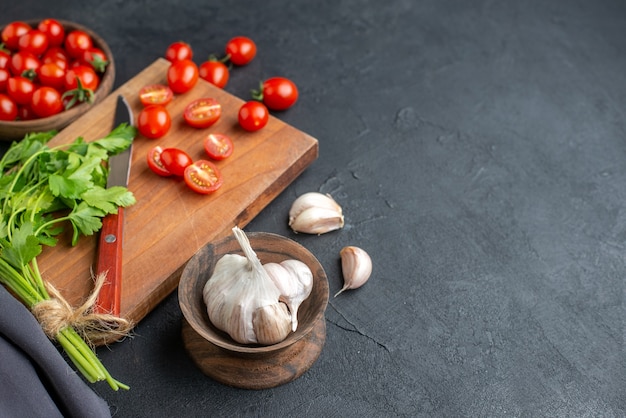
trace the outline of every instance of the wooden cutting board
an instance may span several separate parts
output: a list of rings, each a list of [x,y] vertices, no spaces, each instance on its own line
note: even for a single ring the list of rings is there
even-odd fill
[[[251,134],[238,126],[237,113],[244,101],[200,79],[198,83],[190,92],[175,97],[167,107],[172,117],[172,127],[168,134],[160,139],[152,140],[139,135],[134,142],[131,172],[128,187],[134,194],[138,202],[125,210],[121,316],[137,323],[177,287],[180,275],[187,261],[207,243],[230,234],[232,226],[244,227],[318,157],[318,140],[271,116],[266,128]],[[219,190],[209,195],[200,195],[187,188],[183,180],[156,176],[148,167],[146,157],[148,150],[157,145],[184,149],[193,159],[208,159],[203,149],[203,138],[210,133],[222,133],[230,136],[234,143],[234,152],[228,159],[215,163],[223,173],[224,183]],[[93,289],[92,271],[96,256],[97,236],[82,237],[75,247],[70,246],[71,229],[69,225],[56,247],[46,247],[38,259],[43,278],[56,286],[70,303],[78,307]],[[57,135],[51,144],[69,143],[79,136],[89,141],[106,136],[112,128],[114,112],[118,94],[123,94],[133,109],[135,119],[142,107],[138,97],[138,90],[146,84],[165,83],[169,61],[158,59]],[[217,123],[207,129],[197,129],[187,126],[182,118],[183,109],[192,99],[211,96],[222,104],[222,116]],[[289,218],[287,213],[276,213],[277,217]]]

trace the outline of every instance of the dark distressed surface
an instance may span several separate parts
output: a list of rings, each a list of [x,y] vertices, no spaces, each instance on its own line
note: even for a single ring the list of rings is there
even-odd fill
[[[135,337],[98,352],[114,376],[133,386],[129,392],[112,393],[106,385],[95,385],[117,416],[315,416],[340,417],[421,416],[625,416],[626,388],[624,315],[626,156],[626,3],[617,0],[579,1],[441,1],[389,0],[290,2],[277,1],[38,1],[2,2],[1,21],[51,16],[86,24],[107,39],[116,57],[118,86],[148,65],[176,39],[192,43],[198,60],[220,50],[231,36],[245,34],[256,40],[260,53],[250,66],[234,70],[227,90],[244,99],[261,78],[282,74],[296,81],[302,94],[297,106],[277,116],[320,140],[320,158],[246,228],[251,231],[275,232],[297,240],[317,256],[329,275],[331,295],[341,287],[338,251],[345,245],[358,245],[372,254],[375,273],[364,287],[331,300],[327,312],[327,341],[318,362],[298,380],[272,390],[250,391],[228,388],[203,376],[186,355],[180,335],[182,316],[174,293],[137,327]],[[288,208],[297,195],[309,191],[330,192],[345,210],[346,228],[320,237],[293,234],[285,224]]]

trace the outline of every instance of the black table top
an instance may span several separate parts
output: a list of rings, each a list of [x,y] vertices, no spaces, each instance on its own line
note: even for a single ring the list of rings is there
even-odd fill
[[[342,286],[338,251],[345,245],[356,245],[371,253],[375,270],[366,286],[330,299],[326,314],[326,342],[318,361],[299,379],[273,389],[254,391],[227,387],[203,375],[186,354],[181,337],[182,316],[175,292],[137,325],[134,337],[97,352],[115,377],[131,386],[131,391],[112,392],[105,383],[93,385],[118,417],[163,416],[615,416],[626,415],[624,329],[624,288],[626,273],[626,3],[613,0],[586,2],[536,1],[332,1],[298,2],[229,0],[217,2],[32,1],[24,0],[0,4],[1,21],[53,17],[85,24],[106,39],[115,54],[118,87],[163,54],[171,41],[184,40],[193,46],[198,58],[220,51],[228,38],[243,34],[255,39],[260,52],[250,65],[233,73],[226,90],[244,99],[261,79],[280,74],[295,80],[301,92],[297,106],[276,116],[319,140],[320,154],[316,161],[244,229],[282,234],[304,245],[320,260],[329,278],[331,296]],[[294,235],[284,217],[296,195],[310,191],[329,193],[343,206],[346,224],[343,230],[320,236]]]

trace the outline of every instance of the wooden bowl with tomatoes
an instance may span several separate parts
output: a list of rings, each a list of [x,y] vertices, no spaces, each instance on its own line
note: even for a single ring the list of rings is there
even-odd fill
[[[30,133],[61,130],[105,98],[111,92],[115,77],[115,65],[113,55],[107,43],[91,29],[74,22],[49,18],[35,20],[15,21],[4,24],[0,32],[5,49],[0,51],[0,141],[10,141],[19,140]]]

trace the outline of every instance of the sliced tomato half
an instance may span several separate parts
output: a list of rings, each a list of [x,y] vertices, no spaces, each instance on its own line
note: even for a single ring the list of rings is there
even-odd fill
[[[156,146],[149,151],[147,155],[147,163],[150,169],[156,174],[160,176],[167,177],[173,175],[164,166],[161,160],[161,154],[164,149],[160,146]]]
[[[150,84],[152,85],[147,85],[141,88],[139,92],[139,96],[141,103],[145,106],[156,104],[164,106],[171,102],[173,96],[173,92],[168,86],[161,84]]]
[[[214,124],[221,116],[221,106],[218,101],[212,98],[200,98],[189,103],[184,110],[184,120],[191,126],[197,128],[205,128]]]
[[[187,186],[197,193],[204,194],[209,194],[219,189],[223,182],[222,174],[214,164],[206,160],[198,160],[186,168],[184,174],[184,179]]]
[[[234,147],[232,140],[227,135],[221,134],[210,134],[205,138],[204,143],[204,148],[207,154],[211,159],[218,160],[222,160],[228,157],[233,153]]]

